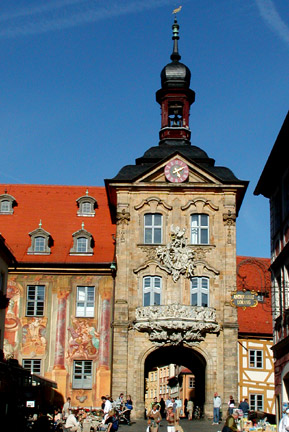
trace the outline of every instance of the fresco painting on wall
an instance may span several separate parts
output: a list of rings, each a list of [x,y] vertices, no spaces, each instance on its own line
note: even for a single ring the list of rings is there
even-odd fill
[[[82,358],[87,359],[94,360],[98,359],[99,341],[99,335],[94,327],[91,322],[84,319],[72,318],[72,325],[67,328],[70,334],[69,341],[69,345],[67,355],[68,360],[72,360],[75,358]]]
[[[31,355],[35,356],[44,355],[47,343],[45,335],[46,335],[46,326],[47,318],[34,318],[29,320],[26,318],[23,319],[22,338],[22,355],[26,356],[27,355]]]
[[[12,280],[8,281],[7,288],[7,296],[10,300],[7,310],[5,321],[5,331],[4,348],[4,352],[5,358],[12,358],[17,357],[19,346],[17,335],[19,328],[21,328],[21,325],[19,317],[19,303],[22,289],[21,285]]]

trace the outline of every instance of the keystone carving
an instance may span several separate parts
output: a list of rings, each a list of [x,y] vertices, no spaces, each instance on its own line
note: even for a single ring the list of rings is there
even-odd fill
[[[125,225],[129,225],[128,224],[130,220],[130,213],[124,209],[123,208],[121,212],[117,212],[116,216],[117,222],[117,224]]]
[[[183,343],[190,346],[204,340],[207,333],[219,333],[221,328],[216,321],[216,312],[214,308],[174,304],[172,305],[155,306],[141,307],[136,309],[136,318],[133,327],[136,331],[149,333],[149,340],[158,346],[167,344],[176,345]]]
[[[160,261],[166,268],[168,273],[172,275],[173,281],[176,282],[179,278],[181,274],[189,278],[193,276],[194,272],[194,253],[187,245],[187,240],[184,236],[186,231],[185,228],[181,230],[178,226],[174,227],[172,224],[171,229],[171,241],[165,246],[159,246],[156,251],[156,254]]]

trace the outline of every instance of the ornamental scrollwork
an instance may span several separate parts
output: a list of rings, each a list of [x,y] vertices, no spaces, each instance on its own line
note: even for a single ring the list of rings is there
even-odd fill
[[[124,225],[128,225],[128,224],[130,220],[130,213],[124,209],[121,210],[123,211],[118,211],[116,215],[117,223],[118,224]]]
[[[160,261],[166,268],[169,274],[172,274],[173,281],[175,282],[179,279],[180,275],[184,275],[189,278],[193,276],[194,272],[194,253],[191,248],[187,247],[187,240],[185,237],[185,228],[181,230],[178,226],[174,227],[172,224],[171,229],[171,241],[165,246],[159,246],[156,251],[156,254]]]
[[[216,312],[214,308],[180,305],[175,304],[171,305],[142,307],[136,309],[136,318],[133,327],[136,331],[149,333],[149,340],[158,346],[167,344],[176,345],[182,344],[193,345],[204,340],[207,333],[219,333],[221,328],[216,321]]]

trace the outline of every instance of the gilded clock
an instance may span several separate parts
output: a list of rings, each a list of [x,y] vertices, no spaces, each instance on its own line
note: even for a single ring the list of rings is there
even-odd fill
[[[172,159],[165,167],[165,175],[168,181],[172,182],[173,183],[179,183],[183,182],[188,178],[189,174],[189,170],[187,165],[182,161],[178,159]]]

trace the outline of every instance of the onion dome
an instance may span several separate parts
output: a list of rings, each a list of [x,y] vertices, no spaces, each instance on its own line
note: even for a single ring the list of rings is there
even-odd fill
[[[191,73],[188,67],[179,61],[181,57],[178,51],[179,29],[179,25],[175,16],[173,27],[172,25],[173,34],[172,38],[174,42],[173,47],[173,51],[170,57],[172,62],[166,65],[163,69],[161,73],[161,82],[162,88],[189,88],[190,84]]]

